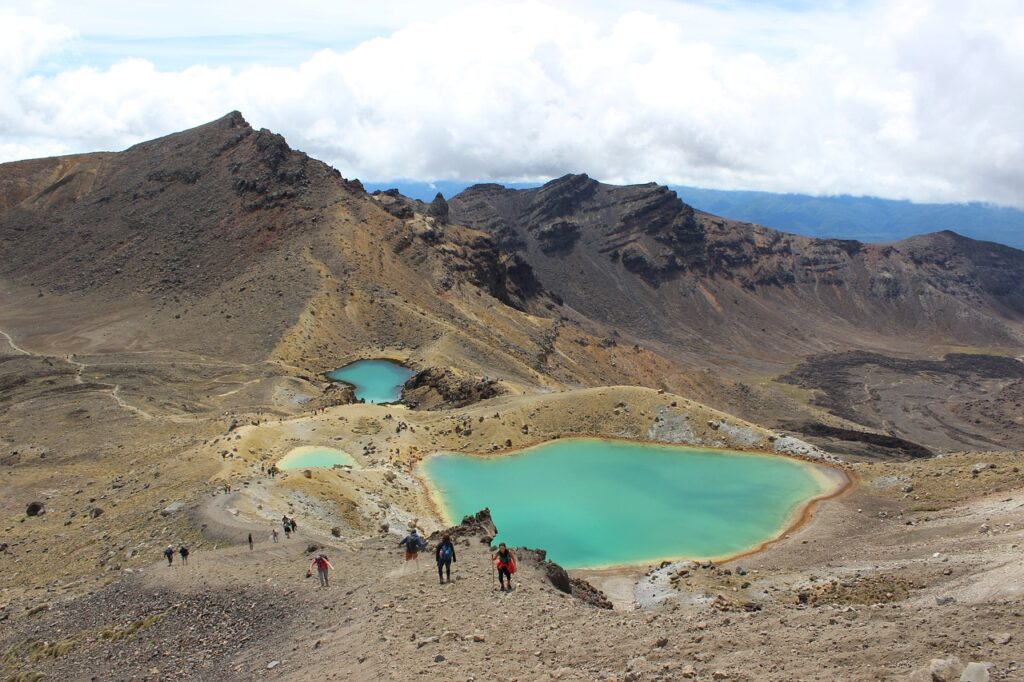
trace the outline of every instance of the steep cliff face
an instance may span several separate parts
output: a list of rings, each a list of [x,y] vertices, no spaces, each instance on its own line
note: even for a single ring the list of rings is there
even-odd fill
[[[1024,288],[1013,285],[1024,277],[1024,252],[994,244],[974,241],[946,232],[886,245],[863,244],[855,241],[807,238],[723,219],[694,210],[667,188],[658,185],[608,186],[583,175],[570,175],[531,190],[509,190],[494,184],[473,186],[450,201],[450,220],[491,232],[504,247],[517,251],[534,267],[542,284],[584,315],[659,341],[690,347],[710,343],[739,351],[791,356],[837,343],[885,347],[889,338],[898,337],[935,342],[1019,345],[1024,314]]]

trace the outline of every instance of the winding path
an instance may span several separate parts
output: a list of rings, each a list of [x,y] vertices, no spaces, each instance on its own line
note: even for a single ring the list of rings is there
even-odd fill
[[[121,388],[120,384],[112,384],[98,381],[94,384],[101,386],[109,387],[109,394],[118,406],[134,413],[146,419],[153,419],[154,415],[127,403],[119,394]],[[63,356],[64,361],[76,367],[76,371],[73,379],[74,383],[80,385],[84,383],[82,375],[88,365],[74,359],[71,355]],[[11,348],[18,354],[37,357],[52,357],[32,352],[18,346],[7,332],[0,330],[0,336],[4,337]]]
[[[0,330],[0,335],[2,335],[13,350],[17,353],[27,355],[33,355],[33,353],[22,348],[15,343],[10,335],[4,331]]]

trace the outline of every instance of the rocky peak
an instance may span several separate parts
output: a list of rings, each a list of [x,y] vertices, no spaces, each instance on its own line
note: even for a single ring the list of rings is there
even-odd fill
[[[449,206],[442,193],[438,192],[429,206],[427,210],[427,215],[433,218],[437,224],[447,224],[449,219]]]
[[[239,261],[263,251],[314,224],[307,220],[281,219],[284,211],[324,211],[337,202],[340,194],[356,194],[362,187],[342,179],[338,171],[290,147],[283,137],[268,130],[254,130],[239,112],[231,112],[215,121],[134,146],[122,152],[83,158],[56,159],[51,167],[57,171],[38,175],[39,183],[17,197],[17,206],[0,214],[0,241],[20,254],[4,270],[31,276],[38,271],[51,271],[54,289],[78,289],[107,284],[137,291],[197,290],[212,286],[229,276]],[[76,266],[70,269],[51,262],[49,245],[55,234],[75,255]],[[195,271],[211,274],[196,279]]]
[[[575,175],[570,174],[551,181],[534,191],[531,211],[528,220],[537,226],[571,214],[579,210],[586,201],[591,198],[599,187],[599,183],[584,174]]]

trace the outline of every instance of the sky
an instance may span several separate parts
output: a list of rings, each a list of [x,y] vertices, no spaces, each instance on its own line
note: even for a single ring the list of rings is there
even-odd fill
[[[392,179],[534,181],[579,171],[615,184],[653,181],[710,188],[875,196],[929,202],[981,201],[1024,208],[1024,3],[1019,0],[774,0],[529,1],[525,2],[294,0],[288,3],[230,0],[126,1],[0,0],[0,161],[100,150],[116,150],[240,110],[251,124],[283,134],[292,146],[333,165],[347,177],[378,182]]]

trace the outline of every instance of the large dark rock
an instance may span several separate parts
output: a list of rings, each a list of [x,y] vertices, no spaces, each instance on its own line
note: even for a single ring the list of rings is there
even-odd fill
[[[427,209],[427,215],[435,220],[436,224],[447,224],[449,220],[449,206],[442,193],[438,192]]]
[[[33,517],[44,513],[44,505],[42,502],[34,501],[27,505],[25,512],[27,516]]]
[[[583,579],[571,577],[565,569],[560,565],[547,559],[545,550],[524,548],[515,548],[515,553],[519,560],[520,565],[533,565],[539,569],[550,583],[561,592],[569,594],[597,608],[611,609],[612,605],[605,595]]]
[[[444,534],[449,534],[453,539],[464,538],[486,538],[488,541],[497,534],[497,529],[493,523],[489,509],[485,508],[474,515],[468,515],[464,517],[460,524],[441,531],[436,531],[426,538],[429,544],[437,544]]]
[[[406,381],[402,391],[402,402],[420,409],[436,409],[440,407],[461,407],[502,394],[505,391],[498,382],[492,379],[468,376],[449,368],[439,368],[435,367],[423,370]]]

